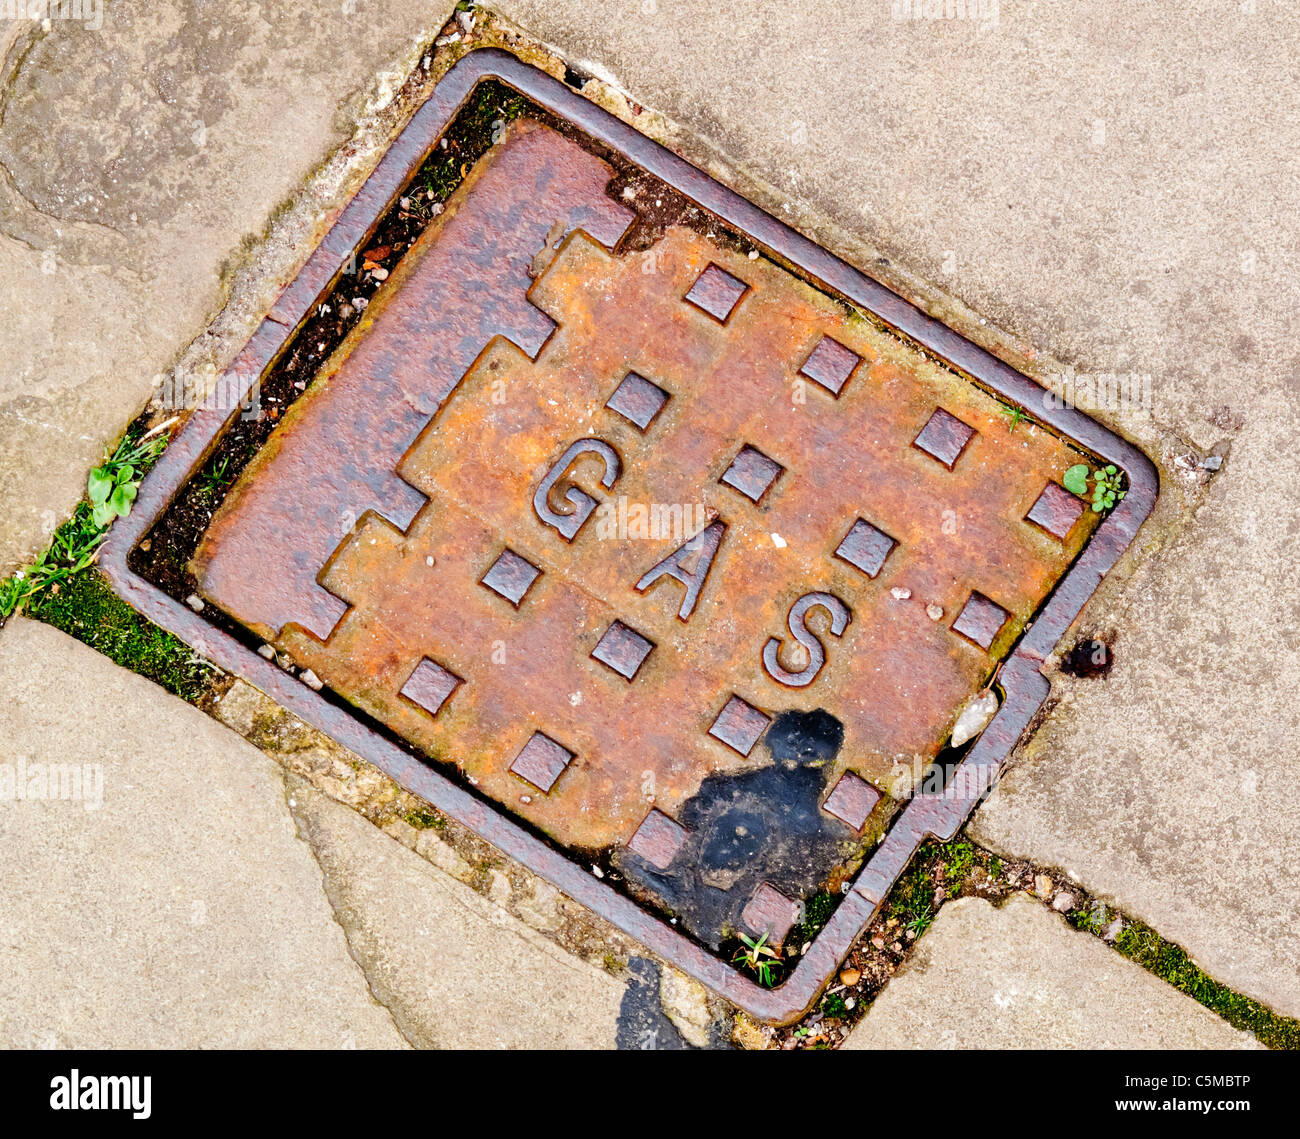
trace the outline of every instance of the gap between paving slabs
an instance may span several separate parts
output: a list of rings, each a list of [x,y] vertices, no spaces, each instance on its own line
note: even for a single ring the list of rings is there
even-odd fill
[[[72,622],[73,616],[78,609],[78,599],[65,594],[58,605],[50,605],[47,612],[34,611],[34,615],[47,619],[51,619],[51,623],[59,624],[64,623],[61,627]],[[82,629],[68,628],[75,635],[81,636],[82,640],[87,640],[86,633],[92,630],[86,623],[82,623]],[[130,614],[131,621],[149,628],[147,623],[142,622],[132,611],[128,610],[126,614]],[[87,573],[87,575],[79,575],[77,580],[98,581],[98,576]],[[137,671],[144,671],[148,675],[147,668],[140,667],[138,662],[134,664],[129,661],[122,661],[130,667],[135,667]],[[103,644],[96,644],[94,639],[87,642],[102,650],[106,649]],[[108,623],[103,620],[95,623],[101,628],[105,627]],[[92,590],[86,586],[77,586],[86,589],[88,593],[100,592],[98,590]],[[192,657],[191,653],[186,649],[181,649],[187,657]],[[165,649],[159,647],[161,657],[165,657]],[[111,645],[108,649],[109,655],[114,655]],[[57,594],[52,594],[52,597],[57,597]],[[165,638],[169,635],[160,635]],[[173,690],[179,690],[173,686]],[[162,684],[167,682],[163,679]],[[183,692],[180,694],[189,694]]]

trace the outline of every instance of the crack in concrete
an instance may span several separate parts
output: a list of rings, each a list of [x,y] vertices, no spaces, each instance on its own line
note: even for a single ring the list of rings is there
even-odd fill
[[[311,836],[311,825],[297,804],[294,793],[300,790],[313,790],[307,782],[281,769],[281,780],[284,792],[286,807],[294,823],[296,836],[307,848],[321,875],[322,891],[334,920],[342,932],[348,953],[356,965],[373,1001],[387,1013],[397,1033],[412,1049],[421,1048],[423,1044],[407,1031],[397,1013],[381,991],[381,987],[371,975],[363,956],[356,947],[330,874],[322,862]]]
[[[994,893],[947,894],[935,905],[929,922],[919,936],[909,942],[893,970],[876,989],[862,995],[851,1019],[847,1020],[851,1032],[864,1018],[897,974],[910,963],[916,949],[945,906],[968,897],[982,898],[998,909],[1016,895],[1027,896],[1067,924],[1074,932],[1090,935],[1128,962],[1135,965],[1191,999],[1237,1029],[1272,1047],[1251,1028],[1235,1022],[1212,1004],[1200,999],[1195,990],[1184,988],[1140,958],[1124,952],[1118,944],[1118,935],[1128,928],[1150,931],[1162,944],[1181,949],[1176,943],[1164,938],[1156,927],[1115,904],[1108,896],[1095,894],[1064,869],[1045,865],[979,843],[963,828],[951,843],[966,843],[986,860],[993,858],[1017,864],[1015,874]],[[876,915],[860,936],[846,960],[870,941],[870,935],[898,897],[902,886],[901,878],[882,902]],[[1100,908],[1106,915],[1106,927],[1098,929],[1096,920],[1077,924],[1068,916],[1086,911],[1097,914]],[[1245,996],[1201,969],[1201,975],[1230,995]],[[1062,892],[1072,895],[1073,904],[1068,910],[1058,910],[1053,903]],[[1262,1002],[1245,998],[1284,1022],[1293,1020]],[[1040,878],[1049,879],[1052,888],[1041,894],[1037,889]],[[943,880],[933,880],[930,887],[939,888]]]

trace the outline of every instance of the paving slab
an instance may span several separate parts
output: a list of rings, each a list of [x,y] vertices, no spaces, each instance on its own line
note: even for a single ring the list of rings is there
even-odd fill
[[[14,866],[0,884],[0,1045],[23,1048],[402,1047],[404,1041],[389,1013],[373,997],[327,899],[321,870],[290,816],[281,768],[225,727],[47,625],[14,618],[0,635],[0,842]],[[79,780],[60,778],[57,790],[80,798],[36,798],[52,788],[53,765],[77,765]]]
[[[455,880],[373,826],[361,816],[314,790],[306,781],[292,777],[291,806],[324,871],[328,891],[353,951],[409,1041],[424,1048],[614,1048],[625,985],[602,969],[573,957],[467,886]]]
[[[895,976],[845,1043],[846,1049],[920,1048],[989,1049],[1191,1049],[1262,1048],[1250,1034],[1241,1032],[1151,974],[1124,959],[1092,935],[1072,930],[1062,918],[1024,895],[1016,895],[999,908],[981,899],[962,899],[944,906],[905,968]]]
[[[672,140],[683,152],[1036,376],[1150,375],[1151,405],[1098,409],[1098,417],[1144,444],[1164,463],[1165,505],[1138,545],[1169,544],[1100,592],[1082,618],[1087,629],[1117,634],[1115,669],[1107,680],[1057,680],[1059,703],[1024,760],[974,823],[977,837],[1001,850],[1072,870],[1091,892],[1114,901],[1184,947],[1216,978],[1293,1016],[1300,1012],[1300,859],[1296,858],[1295,678],[1300,672],[1300,612],[1292,550],[1300,525],[1300,502],[1289,477],[1297,458],[1300,286],[1290,224],[1300,200],[1292,169],[1300,121],[1271,109],[1288,106],[1300,75],[1300,11],[1277,3],[1228,4],[1213,21],[1198,6],[1104,0],[1087,6],[999,0],[995,19],[924,18],[946,6],[855,0],[834,7],[749,0],[703,9],[668,0],[497,0],[495,8],[568,56],[575,67],[624,87],[637,103],[682,125]],[[1191,447],[1229,453],[1197,511]]]
[[[276,215],[363,117],[384,105],[454,8],[454,0],[377,0],[296,7],[237,0],[215,7],[193,0],[160,6],[137,0],[107,4],[99,31],[68,21],[0,21],[0,275],[8,290],[0,332],[0,569],[6,570],[41,547],[84,490],[85,472],[149,398],[154,382],[223,307],[235,273]],[[280,250],[287,261],[308,251]]]
[[[1300,522],[1294,499],[1294,444],[1300,416],[1283,406],[1247,425],[1235,441],[1230,468],[1212,487],[1193,524],[1160,560],[1138,575],[1124,610],[1105,619],[1118,633],[1113,668],[1104,679],[1061,682],[1063,702],[972,822],[972,835],[987,846],[1066,870],[1092,892],[1152,924],[1164,937],[1183,946],[1210,975],[1292,1016],[1300,1014],[1300,941],[1294,926],[1300,903],[1296,818],[1300,816],[1300,783],[1296,778],[1296,681],[1300,671],[1300,575],[1292,553]]]

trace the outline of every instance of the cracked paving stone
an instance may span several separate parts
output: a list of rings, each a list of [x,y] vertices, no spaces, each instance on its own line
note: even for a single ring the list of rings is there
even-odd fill
[[[8,801],[0,811],[0,845],[21,855],[22,872],[0,878],[0,1033],[8,1045],[24,1048],[372,1048],[404,1045],[389,1013],[373,1000],[324,895],[321,869],[294,829],[279,767],[227,728],[49,626],[14,617],[0,633],[0,777],[23,770],[31,783],[39,765],[98,765],[102,772],[102,805],[97,809],[84,781],[81,801]]]
[[[315,850],[326,879],[326,889],[353,954],[362,967],[377,998],[391,1011],[404,1036],[417,1047],[611,1049],[625,986],[609,974],[570,955],[467,886],[452,879],[388,837],[355,812],[325,797],[300,779],[291,776],[293,809],[303,836]]]
[[[1065,921],[1025,895],[1015,895],[999,909],[979,898],[962,899],[944,906],[905,967],[889,983],[844,1046],[851,1049],[902,1048],[1007,1049],[1187,1049],[1260,1048],[1258,1042],[1088,934],[1072,930]]]

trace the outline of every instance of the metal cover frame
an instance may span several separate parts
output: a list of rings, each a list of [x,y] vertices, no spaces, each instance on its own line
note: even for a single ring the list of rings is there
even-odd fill
[[[777,988],[764,989],[478,797],[207,621],[130,569],[127,557],[210,453],[240,410],[197,409],[144,481],[132,513],[115,524],[102,550],[99,565],[121,598],[228,671],[259,688],[297,716],[373,763],[402,785],[753,1016],[774,1023],[790,1023],[810,1008],[923,840],[951,840],[981,796],[995,784],[1001,765],[1045,700],[1050,686],[1040,668],[1152,510],[1158,493],[1158,470],[1141,451],[1073,407],[1049,407],[1045,389],[544,72],[499,49],[478,49],[461,58],[438,82],[229,367],[241,400],[260,381],[414,175],[481,80],[497,79],[660,179],[785,264],[880,319],[1009,403],[1032,409],[1035,417],[1126,473],[1129,492],[1100,526],[1003,663],[999,678],[1005,697],[995,718],[964,757],[945,791],[914,796],[901,811],[793,972]]]

